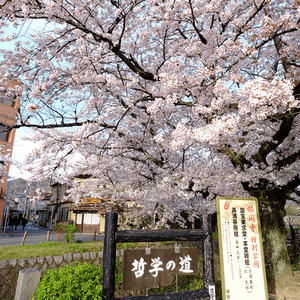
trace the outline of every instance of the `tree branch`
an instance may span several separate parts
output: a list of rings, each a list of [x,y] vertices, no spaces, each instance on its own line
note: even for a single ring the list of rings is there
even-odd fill
[[[289,134],[292,128],[295,113],[300,111],[300,109],[293,109],[293,110],[282,117],[282,122],[280,126],[280,128],[272,138],[274,142],[268,141],[269,142],[264,142],[260,147],[257,154],[253,155],[251,158],[258,163],[263,163],[267,164],[266,159],[267,155],[272,151],[276,149],[285,139]]]

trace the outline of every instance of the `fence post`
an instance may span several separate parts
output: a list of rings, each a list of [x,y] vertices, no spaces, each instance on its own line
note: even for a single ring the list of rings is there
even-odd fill
[[[107,212],[105,219],[105,237],[104,241],[103,264],[103,292],[107,300],[114,300],[115,273],[116,249],[116,243],[115,234],[117,230],[117,226],[118,214],[115,212]]]
[[[204,282],[205,288],[209,289],[209,286],[214,286],[215,284],[214,271],[214,262],[213,251],[212,230],[211,219],[211,215],[204,215],[203,218],[203,228],[207,233],[208,234],[204,240],[203,244],[204,246],[203,262],[204,274]]]
[[[24,234],[21,245],[24,245],[25,240],[27,235],[27,231],[25,231]]]

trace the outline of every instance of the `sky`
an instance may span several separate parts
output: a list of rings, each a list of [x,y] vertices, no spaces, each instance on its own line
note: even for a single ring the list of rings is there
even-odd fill
[[[21,128],[16,130],[15,140],[13,148],[12,156],[12,160],[17,162],[19,166],[12,164],[10,165],[9,176],[13,178],[21,178],[28,179],[34,174],[27,172],[25,172],[20,166],[23,162],[27,154],[29,154],[33,149],[38,147],[40,143],[31,141],[26,141],[21,137],[28,136],[32,130],[28,128]],[[0,28],[5,32],[4,35],[10,35],[14,33],[20,38],[9,42],[1,42],[0,49],[14,49],[14,44],[17,40],[26,41],[28,34],[39,29],[43,28],[45,25],[45,21],[41,20],[32,20],[22,27],[22,30],[15,28],[11,26],[7,28]],[[0,62],[1,60],[1,53],[0,55]],[[49,24],[46,26],[49,28]]]
[[[22,137],[27,135],[30,133],[30,129],[21,128],[16,130],[16,133],[15,140],[13,148],[12,157],[13,161],[15,161],[21,164],[24,160],[27,154],[29,154],[32,150],[33,149],[38,147],[38,142],[28,141],[22,139]],[[9,176],[14,178],[18,178],[29,179],[29,177],[33,175],[32,174],[28,172],[26,172],[20,168],[13,164],[11,164],[9,172]]]
[[[29,154],[32,150],[38,146],[38,142],[25,141],[21,137],[30,134],[30,129],[22,128],[16,130],[15,140],[13,148],[12,157],[13,161],[16,161],[21,164],[24,160],[27,154]],[[28,179],[32,174],[25,172],[20,168],[12,164],[9,171],[9,176],[16,178],[21,178]],[[3,35],[9,35],[14,33],[18,34],[20,30],[11,26],[7,28],[1,28],[6,33]],[[15,41],[10,42],[1,42],[0,49],[13,49]],[[32,28],[43,27],[43,21],[36,21],[35,23],[31,23]],[[26,37],[20,33],[20,40],[26,40]],[[23,28],[27,29],[29,26],[24,26]],[[29,30],[30,32],[30,27]],[[1,56],[0,59],[1,61]]]

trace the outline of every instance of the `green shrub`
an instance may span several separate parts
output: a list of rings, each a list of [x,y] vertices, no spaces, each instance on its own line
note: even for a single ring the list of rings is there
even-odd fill
[[[59,269],[52,269],[46,271],[38,286],[33,299],[38,300],[48,300],[52,299],[61,300],[100,300],[104,299],[102,288],[102,268],[86,263],[83,264],[77,261],[72,265],[68,264],[68,265]]]
[[[203,289],[204,287],[204,283],[203,278],[202,278],[198,275],[189,276],[185,275],[178,275],[178,291],[190,290],[194,290]]]
[[[62,222],[55,224],[52,228],[56,235],[58,240],[60,241],[62,236],[62,232],[66,232],[64,239],[68,242],[73,242],[75,237],[75,233],[79,231],[77,227],[77,226],[70,224],[66,222]]]
[[[75,237],[75,233],[79,231],[76,225],[68,224],[68,222],[65,226],[64,231],[66,232],[65,239],[68,242],[73,242]]]
[[[116,260],[115,269],[115,291],[122,291],[123,279],[123,274],[124,270],[123,265],[121,261]]]
[[[52,229],[55,233],[58,241],[61,241],[63,230],[64,232],[64,227],[65,223],[61,222],[59,223],[58,223],[52,226]]]

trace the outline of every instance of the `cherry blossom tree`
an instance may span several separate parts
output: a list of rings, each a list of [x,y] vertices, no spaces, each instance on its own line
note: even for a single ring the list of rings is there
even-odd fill
[[[2,181],[4,177],[2,177],[7,175],[7,172],[5,172],[6,167],[10,162],[11,160],[9,156],[9,152],[8,154],[6,150],[1,144],[0,149],[0,177]]]
[[[258,198],[263,232],[267,271],[270,290],[281,287],[292,276],[285,241],[286,233],[283,220],[286,199],[299,200],[299,96],[300,88],[299,35],[300,9],[298,0],[237,0],[138,1],[122,0],[100,1],[2,0],[0,8],[1,28],[12,24],[21,30],[17,35],[2,36],[2,41],[15,40],[15,50],[2,50],[1,77],[3,82],[14,79],[22,80],[23,99],[18,123],[12,128],[31,127],[37,131],[31,138],[42,141],[43,145],[28,157],[28,162],[38,175],[51,177],[63,182],[78,174],[89,174],[98,179],[87,181],[84,187],[74,187],[74,195],[88,194],[94,198],[106,194],[118,198],[130,197],[141,201],[146,211],[160,215],[158,227],[169,219],[185,224],[179,212],[188,211],[191,218],[214,210],[214,196],[253,196]],[[43,28],[27,32],[28,40],[21,43],[19,36],[26,33],[26,25],[37,20],[44,20]]]

